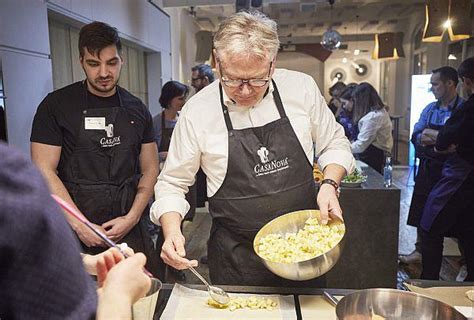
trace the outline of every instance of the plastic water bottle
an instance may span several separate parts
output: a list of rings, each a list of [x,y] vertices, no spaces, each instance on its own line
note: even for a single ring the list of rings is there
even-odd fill
[[[387,188],[389,188],[392,184],[392,168],[391,157],[392,156],[388,155],[385,160],[385,165],[383,169],[384,182],[384,186]]]

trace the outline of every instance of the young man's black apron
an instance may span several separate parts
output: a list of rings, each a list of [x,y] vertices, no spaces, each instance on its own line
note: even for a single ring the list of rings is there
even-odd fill
[[[141,177],[139,166],[139,158],[143,135],[134,126],[134,122],[124,106],[121,95],[121,88],[117,86],[119,106],[104,108],[88,108],[88,91],[84,82],[84,94],[85,98],[81,124],[75,146],[69,159],[58,174],[79,210],[93,223],[100,225],[115,218],[126,215],[132,206],[137,190],[138,183]],[[157,270],[158,264],[157,254],[152,250],[152,244],[143,219],[142,218],[120,242],[125,242],[137,252],[143,252],[147,257],[147,267],[153,273]],[[90,248],[81,243],[85,253],[96,254],[108,248],[94,247]]]
[[[237,130],[233,129],[228,109],[223,102],[222,86],[220,89],[220,96],[222,108],[228,132],[228,161],[227,172],[223,183],[217,193],[209,199],[209,208],[213,221],[208,247],[209,270],[212,283],[219,284],[265,286],[319,286],[324,285],[323,279],[300,282],[285,280],[269,272],[253,251],[253,241],[258,230],[271,220],[281,215],[292,211],[316,208],[316,194],[312,171],[312,167],[287,117],[275,82],[273,82],[273,96],[280,118],[263,126]]]
[[[168,152],[174,127],[168,128],[165,125],[165,115],[164,110],[161,114],[161,131],[162,131],[160,144],[158,148],[158,152]],[[197,196],[196,189],[196,182],[194,185],[190,186],[188,192],[185,196],[186,200],[190,205],[190,210],[186,213],[185,220],[192,221],[194,217],[196,209]]]
[[[435,153],[432,146],[424,147],[416,146],[417,154],[420,158],[420,162],[417,175],[415,179],[415,184],[411,201],[408,219],[407,223],[412,226],[419,227],[425,204],[432,189],[440,179],[443,166],[444,163],[448,157],[447,155]],[[429,114],[427,128],[439,131],[443,126],[431,122],[433,113],[432,109]],[[457,96],[454,102],[452,109],[456,108],[459,102],[459,96]],[[439,108],[439,101],[438,104],[433,108]]]

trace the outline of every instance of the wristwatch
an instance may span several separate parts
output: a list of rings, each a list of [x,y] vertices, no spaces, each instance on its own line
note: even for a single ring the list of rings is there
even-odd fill
[[[338,198],[339,196],[341,191],[339,186],[338,183],[331,179],[323,179],[320,184],[321,185],[325,184],[329,184],[335,188],[336,194]]]

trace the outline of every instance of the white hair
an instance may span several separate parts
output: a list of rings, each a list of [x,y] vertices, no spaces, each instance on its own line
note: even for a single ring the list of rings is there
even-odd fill
[[[273,60],[276,56],[279,49],[280,44],[277,31],[277,23],[258,11],[248,12],[242,11],[230,16],[221,23],[213,39],[214,48],[218,54],[229,55],[252,56],[257,56],[258,58],[265,59],[269,58]]]

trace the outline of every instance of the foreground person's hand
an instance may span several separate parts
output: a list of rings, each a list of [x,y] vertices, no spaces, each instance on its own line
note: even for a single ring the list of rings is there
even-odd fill
[[[97,314],[97,319],[106,319],[110,318],[117,319],[131,319],[132,304],[145,295],[150,289],[151,285],[151,279],[144,273],[143,269],[146,262],[146,258],[142,253],[138,253],[126,259],[123,256],[118,250],[112,249],[102,256],[97,263],[97,277],[100,290],[98,290],[99,298],[99,302]]]

